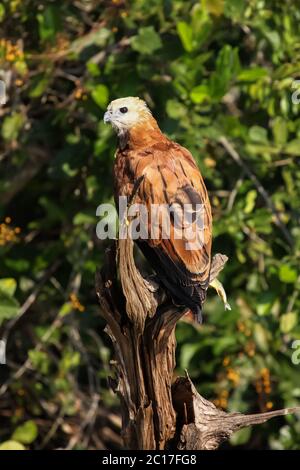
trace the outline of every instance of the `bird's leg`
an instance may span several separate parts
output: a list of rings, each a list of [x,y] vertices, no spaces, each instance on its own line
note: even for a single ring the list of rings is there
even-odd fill
[[[216,278],[209,283],[210,288],[211,287],[213,287],[216,291],[218,295],[222,300],[224,304],[225,310],[231,310],[230,304],[227,301],[227,296],[224,288],[221,282]]]

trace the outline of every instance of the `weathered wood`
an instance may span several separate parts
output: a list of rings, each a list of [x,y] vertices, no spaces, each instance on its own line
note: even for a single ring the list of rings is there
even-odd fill
[[[198,393],[187,374],[186,377],[181,377],[176,380],[172,387],[174,408],[176,409],[180,423],[180,434],[178,437],[177,448],[187,450],[216,450],[222,442],[230,438],[233,433],[245,427],[263,423],[272,418],[300,411],[299,407],[283,409],[264,413],[246,415],[239,413],[227,413],[215,407],[215,405],[204,398]]]
[[[125,447],[129,449],[166,449],[170,450],[183,449],[216,449],[222,441],[229,438],[232,433],[243,427],[264,422],[272,417],[300,411],[298,407],[254,415],[243,415],[239,413],[226,413],[217,409],[213,404],[199,395],[188,376],[178,378],[172,386],[175,363],[175,329],[177,321],[188,311],[174,305],[157,284],[150,279],[145,280],[137,269],[134,261],[132,240],[128,238],[120,241],[106,252],[106,261],[102,270],[96,274],[96,291],[101,307],[101,313],[107,323],[106,331],[109,335],[114,346],[115,356],[113,363],[115,377],[109,379],[110,387],[120,396],[122,416],[122,434]],[[219,254],[213,258],[211,279],[216,277],[227,261],[227,257]],[[119,269],[120,283],[118,282],[117,269]]]
[[[102,308],[101,312],[107,322],[106,330],[113,342],[116,358],[114,364],[116,371],[116,380],[110,380],[111,386],[120,397],[123,417],[123,438],[126,448],[143,449],[164,449],[168,442],[173,438],[176,427],[176,413],[172,404],[171,388],[173,372],[175,365],[175,326],[178,319],[184,314],[184,310],[169,304],[157,305],[164,294],[158,291],[158,286],[149,280],[145,281],[135,267],[133,258],[132,241],[130,239],[119,242],[118,250],[112,249],[107,252],[107,264],[109,271],[105,268],[96,276],[96,290]],[[117,258],[120,263],[120,268],[123,272],[120,276],[123,292],[118,287],[115,267]],[[115,299],[119,299],[118,306]],[[126,292],[126,298],[122,295]]]

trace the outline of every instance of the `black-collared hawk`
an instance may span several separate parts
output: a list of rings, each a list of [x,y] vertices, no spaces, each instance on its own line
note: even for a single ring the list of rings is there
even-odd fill
[[[167,138],[161,131],[145,102],[137,97],[127,97],[111,101],[104,116],[104,122],[109,122],[118,134],[118,145],[114,167],[115,200],[117,205],[119,196],[126,196],[130,202],[134,196],[134,202],[145,205],[150,214],[152,205],[173,205],[181,207],[185,204],[196,213],[198,207],[202,207],[201,243],[195,243],[196,247],[186,248],[190,239],[175,236],[176,229],[174,220],[170,216],[171,226],[169,238],[163,238],[161,230],[158,238],[151,238],[151,217],[147,227],[148,235],[147,239],[135,240],[149,263],[156,273],[159,281],[170,295],[175,304],[191,309],[197,320],[201,323],[201,313],[210,279],[212,235],[212,221],[211,208],[206,188],[201,174],[191,153],[185,148]],[[196,222],[196,217],[191,222],[192,227]]]

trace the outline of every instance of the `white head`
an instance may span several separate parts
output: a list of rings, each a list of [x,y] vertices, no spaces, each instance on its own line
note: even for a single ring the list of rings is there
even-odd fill
[[[109,104],[106,112],[104,115],[104,123],[111,123],[113,127],[119,134],[123,134],[127,132],[132,127],[146,120],[151,116],[151,112],[144,101],[137,97],[128,97],[124,98],[121,98],[113,101]]]

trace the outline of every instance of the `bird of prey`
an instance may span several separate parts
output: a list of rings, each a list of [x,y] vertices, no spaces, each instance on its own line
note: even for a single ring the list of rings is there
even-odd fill
[[[201,313],[210,279],[212,235],[212,221],[211,208],[206,187],[201,174],[190,152],[185,148],[167,138],[161,131],[145,102],[138,97],[128,97],[115,100],[110,103],[104,116],[104,122],[111,124],[118,136],[118,147],[115,158],[114,171],[115,200],[117,205],[119,196],[126,196],[129,201],[145,205],[150,214],[152,205],[173,205],[181,207],[187,205],[192,213],[191,226],[195,228],[197,208],[201,207],[201,230],[196,227],[196,237],[201,233],[201,243],[196,243],[192,247],[187,247],[188,240],[186,236],[176,237],[175,221],[171,218],[170,237],[164,238],[161,229],[157,238],[151,237],[151,217],[146,229],[149,236],[145,239],[135,240],[158,277],[159,282],[163,285],[175,304],[189,308],[194,314],[197,321],[201,323],[202,317]],[[216,280],[215,287],[224,301],[222,285]]]

